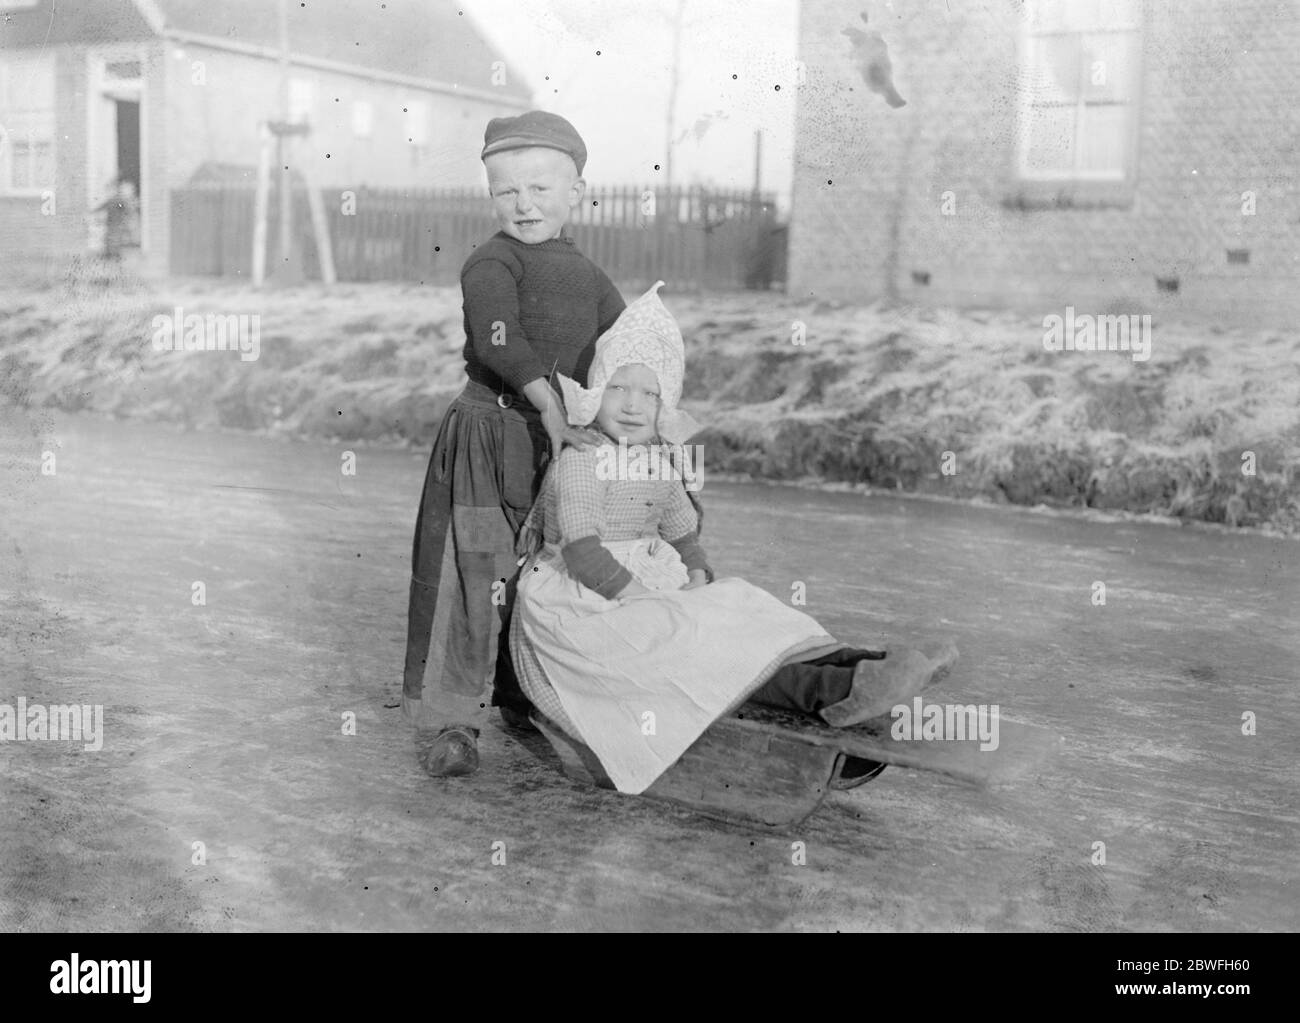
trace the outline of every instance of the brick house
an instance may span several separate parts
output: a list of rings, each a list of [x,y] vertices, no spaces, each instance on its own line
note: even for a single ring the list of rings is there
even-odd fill
[[[319,183],[380,187],[480,185],[483,176],[477,154],[486,120],[530,107],[531,91],[506,68],[466,15],[448,0],[332,0],[287,6],[290,56],[286,89],[281,86],[278,5],[274,0],[81,0],[74,5],[46,0],[0,0],[0,258],[48,272],[93,244],[93,215],[118,176],[133,182],[140,197],[140,243],[149,268],[168,267],[170,191],[187,183],[201,166],[250,171],[258,163],[261,123],[287,115],[313,129],[299,150],[315,161],[311,169]]]
[[[1300,5],[1292,0],[997,0],[980,4],[954,0],[818,0],[801,4],[800,55],[803,79],[798,96],[795,182],[791,230],[790,293],[860,300],[888,297],[919,304],[1016,307],[1035,312],[1071,304],[1101,312],[1156,312],[1233,322],[1294,323],[1300,309]],[[895,85],[907,104],[895,109],[870,88],[862,66],[866,45],[844,29],[879,32],[887,46]]]

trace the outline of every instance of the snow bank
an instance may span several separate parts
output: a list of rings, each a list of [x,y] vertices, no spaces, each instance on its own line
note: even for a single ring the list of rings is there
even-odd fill
[[[1136,362],[1128,352],[1047,351],[1042,321],[1015,314],[896,309],[799,302],[769,292],[702,296],[664,294],[688,338],[686,405],[704,424],[704,471],[786,480],[815,479],[1035,504],[1093,506],[1300,532],[1300,338],[1263,331],[1230,331],[1157,321],[1152,326],[1150,359]],[[196,429],[222,427],[310,436],[429,445],[446,406],[463,384],[460,296],[455,289],[395,283],[257,291],[231,282],[106,280],[90,271],[49,288],[6,293],[0,313],[0,392],[10,403],[168,421]],[[234,351],[159,351],[157,317],[177,317],[257,315],[260,333],[256,360]]]

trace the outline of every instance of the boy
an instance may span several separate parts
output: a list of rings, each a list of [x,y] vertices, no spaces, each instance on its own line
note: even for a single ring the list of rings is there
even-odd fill
[[[499,232],[472,252],[461,272],[468,385],[447,410],[434,443],[415,530],[402,712],[417,726],[421,762],[432,776],[471,774],[478,766],[477,740],[487,715],[489,686],[496,682],[491,700],[508,722],[526,716],[528,705],[518,687],[503,632],[514,596],[515,538],[532,504],[548,460],[566,443],[585,447],[588,435],[568,424],[559,396],[548,381],[554,372],[585,379],[597,337],[613,324],[626,305],[609,278],[574,247],[561,231],[585,194],[586,145],[568,120],[541,110],[492,120],[487,127],[482,155]]]

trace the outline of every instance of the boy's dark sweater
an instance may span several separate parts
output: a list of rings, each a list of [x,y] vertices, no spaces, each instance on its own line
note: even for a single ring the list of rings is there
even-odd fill
[[[469,379],[502,392],[520,393],[524,385],[540,377],[550,378],[555,370],[585,385],[597,337],[611,326],[626,304],[606,274],[580,252],[568,237],[530,245],[499,232],[472,253],[461,271],[466,341],[464,351]]]

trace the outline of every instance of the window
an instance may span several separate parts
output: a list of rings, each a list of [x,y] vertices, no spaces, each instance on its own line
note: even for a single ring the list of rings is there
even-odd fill
[[[54,58],[52,54],[29,55],[12,52],[0,54],[0,192],[36,194],[54,187],[55,173],[54,144],[54,107],[55,81]]]
[[[1123,183],[1132,179],[1136,153],[1136,107],[1140,52],[1140,0],[1029,0],[1023,55],[1018,163],[1017,170],[1020,181],[1060,183]]]
[[[315,87],[313,81],[300,78],[290,78],[289,83],[288,108],[288,123],[299,124],[308,123],[314,110]]]
[[[429,125],[430,116],[427,102],[423,100],[409,100],[404,103],[403,131],[407,142],[415,147],[420,148],[426,147],[429,143],[430,138]]]
[[[34,192],[52,188],[54,183],[53,141],[36,139],[29,135],[26,139],[11,137],[9,141],[10,150],[9,187],[12,191],[21,192],[25,191]]]
[[[104,78],[109,81],[121,81],[136,82],[142,79],[141,63],[137,60],[126,60],[122,61],[109,62],[104,65]]]
[[[372,136],[373,124],[373,108],[371,103],[366,101],[355,101],[352,105],[352,130],[355,137],[359,139],[368,139]]]

